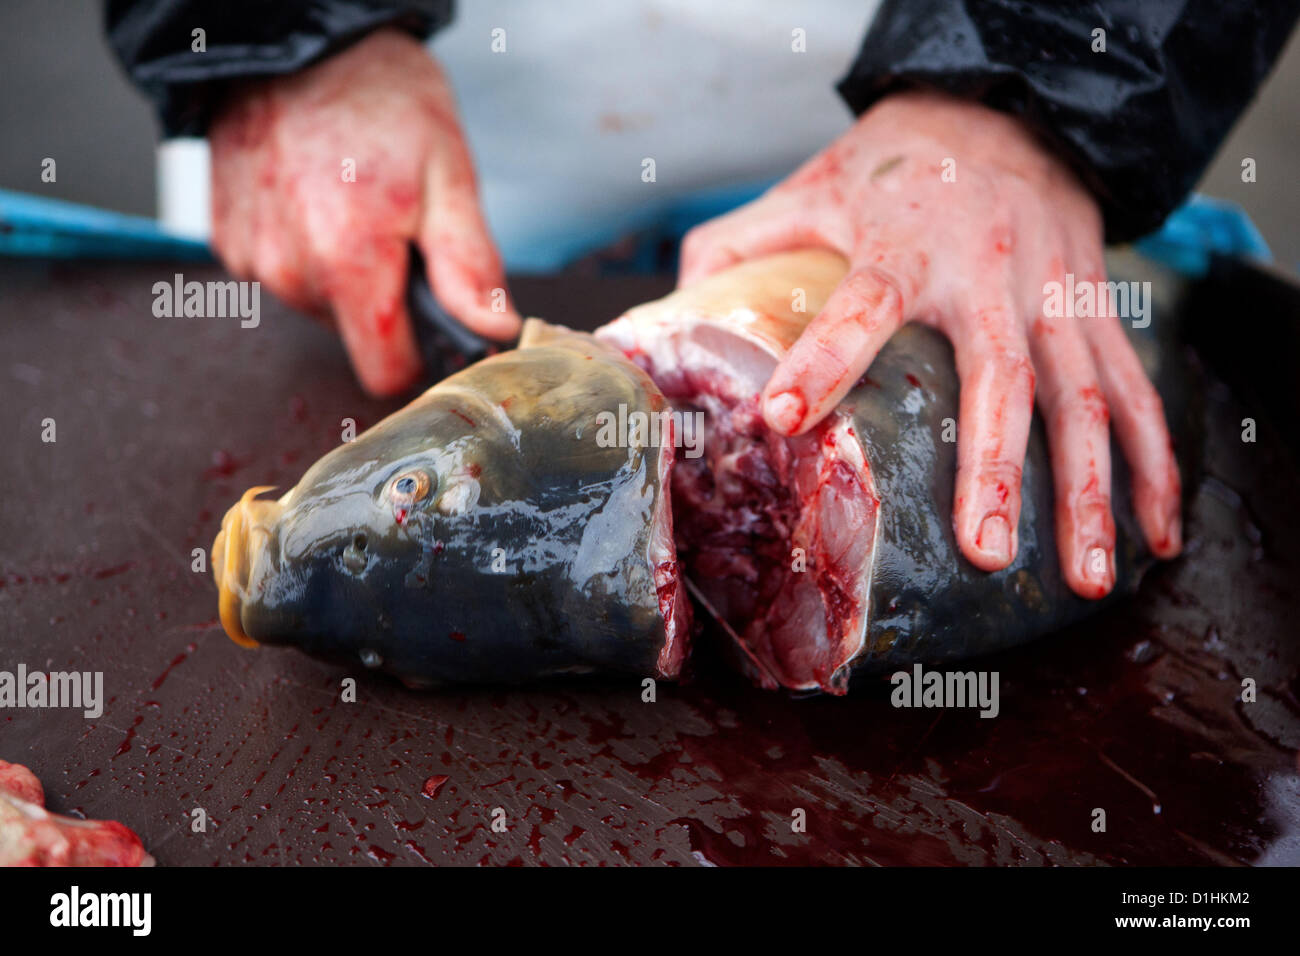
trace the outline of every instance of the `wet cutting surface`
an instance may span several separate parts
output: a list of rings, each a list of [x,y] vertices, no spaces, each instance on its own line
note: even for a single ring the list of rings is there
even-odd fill
[[[893,709],[887,684],[860,698],[799,700],[751,689],[703,654],[691,679],[644,704],[638,682],[567,683],[532,689],[415,692],[363,670],[318,662],[290,650],[241,650],[221,632],[211,574],[191,572],[191,548],[209,548],[224,510],[251,484],[291,485],[314,459],[338,443],[344,417],[364,429],[401,404],[363,398],[332,335],[263,296],[261,326],[242,330],[237,319],[154,318],[152,286],[178,271],[169,265],[62,265],[0,264],[0,345],[5,454],[0,463],[0,670],[104,671],[105,711],[97,720],[72,710],[0,709],[0,758],[28,765],[42,780],[51,810],[125,822],[163,866],[257,863],[576,863],[1151,864],[1300,863],[1300,625],[1297,469],[1265,424],[1253,446],[1240,441],[1243,410],[1222,387],[1209,389],[1208,476],[1191,493],[1190,541],[1184,558],[1149,575],[1139,596],[1070,631],[972,666],[1000,672],[1000,715],[982,720],[976,710]],[[523,310],[585,328],[669,289],[669,280],[523,280],[513,287]],[[342,678],[357,678],[357,702],[340,700]],[[218,269],[188,267],[186,279],[220,279]],[[57,442],[41,442],[43,419],[55,419]],[[1241,701],[1243,678],[1257,682],[1257,701]],[[191,832],[196,807],[207,814],[207,832]],[[1106,810],[1106,832],[1093,831],[1096,808]],[[806,812],[806,833],[791,828],[798,809]],[[491,829],[500,807],[507,831]]]

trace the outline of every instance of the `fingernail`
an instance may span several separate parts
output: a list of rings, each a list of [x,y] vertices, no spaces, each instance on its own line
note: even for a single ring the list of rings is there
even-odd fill
[[[784,434],[793,434],[802,423],[806,410],[806,404],[800,396],[792,392],[784,392],[767,399],[764,410],[767,421],[775,429]]]
[[[1094,543],[1085,550],[1082,577],[1097,592],[1094,596],[1099,597],[1109,593],[1113,585],[1113,563],[1111,555],[1107,548],[1099,543]]]
[[[1004,515],[988,515],[982,522],[976,540],[976,547],[989,558],[1005,565],[1011,561],[1011,549],[1010,526]]]

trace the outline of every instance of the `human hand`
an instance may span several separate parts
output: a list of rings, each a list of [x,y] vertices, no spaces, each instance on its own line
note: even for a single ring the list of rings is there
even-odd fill
[[[453,94],[441,70],[417,40],[397,30],[381,30],[329,59],[293,75],[259,81],[236,92],[211,126],[213,242],[225,264],[237,275],[258,279],[291,305],[336,321],[358,379],[373,395],[397,394],[415,382],[422,365],[405,303],[409,243],[414,242],[424,254],[433,291],[450,313],[471,329],[491,338],[508,339],[519,330],[519,319],[507,297],[501,260],[481,214],[472,163],[457,117]]]
[[[937,94],[915,92],[888,96],[861,117],[850,130],[772,190],[746,206],[690,231],[682,245],[681,286],[742,260],[798,247],[826,246],[849,258],[850,272],[775,370],[762,395],[767,424],[784,435],[805,432],[835,408],[903,321],[921,321],[939,328],[953,343],[961,387],[953,526],[963,555],[988,572],[1006,567],[1017,553],[1021,477],[1036,387],[1051,447],[1059,556],[1067,583],[1079,595],[1098,599],[1113,588],[1115,528],[1111,511],[1109,433],[1111,420],[1133,473],[1135,509],[1149,547],[1159,557],[1173,557],[1181,548],[1180,481],[1160,400],[1115,316],[1048,318],[1044,306],[1046,282],[1105,282],[1101,213],[1071,171],[1011,116]]]

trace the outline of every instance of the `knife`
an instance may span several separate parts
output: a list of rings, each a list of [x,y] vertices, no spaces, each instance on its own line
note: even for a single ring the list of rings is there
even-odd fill
[[[450,314],[439,301],[430,284],[425,261],[418,249],[413,244],[410,248],[410,259],[407,289],[407,305],[425,369],[425,379],[431,384],[485,357],[514,347],[517,341],[501,342],[488,339],[474,332]]]

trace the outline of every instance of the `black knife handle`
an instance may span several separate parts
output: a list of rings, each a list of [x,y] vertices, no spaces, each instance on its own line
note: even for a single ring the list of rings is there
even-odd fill
[[[425,365],[426,379],[436,381],[497,351],[497,344],[475,333],[451,315],[437,299],[429,282],[425,262],[418,248],[412,245],[410,249],[407,303],[415,334]]]

